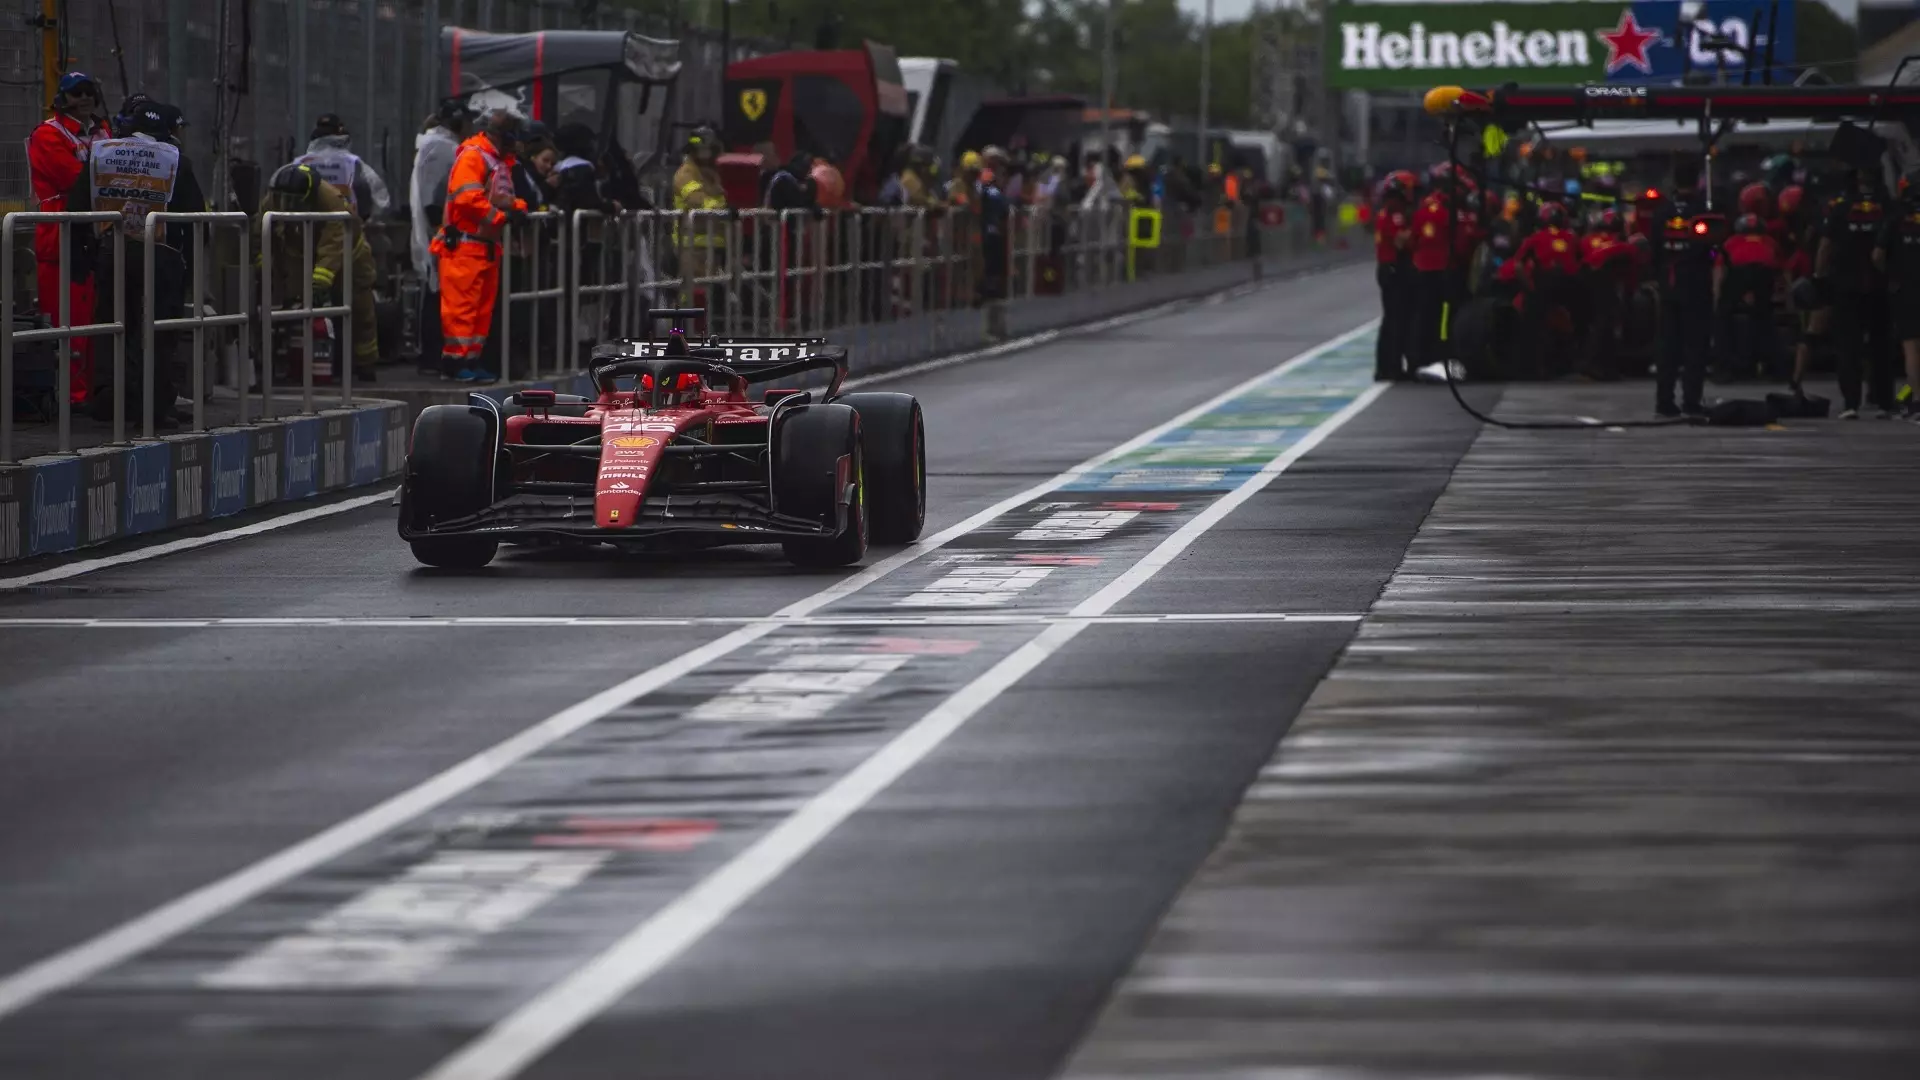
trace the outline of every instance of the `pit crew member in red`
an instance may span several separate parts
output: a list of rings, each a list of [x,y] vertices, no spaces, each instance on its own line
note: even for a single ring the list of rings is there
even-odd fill
[[[88,160],[92,142],[108,134],[102,121],[103,107],[98,83],[85,73],[71,72],[60,78],[51,109],[53,115],[36,127],[26,141],[32,187],[40,212],[65,212],[68,192],[81,177]],[[60,228],[53,224],[36,225],[34,245],[37,268],[38,308],[57,324],[59,320],[59,274]],[[92,337],[72,340],[70,398],[75,405],[85,402],[90,388]],[[69,324],[80,325],[92,322],[96,291],[92,280],[73,280],[69,287]]]
[[[1566,312],[1575,341],[1579,340],[1583,308],[1577,277],[1580,266],[1577,236],[1569,229],[1566,207],[1553,201],[1540,206],[1537,218],[1538,230],[1521,242],[1514,257],[1525,294],[1520,345],[1522,352],[1514,358],[1519,369],[1545,375],[1560,375],[1559,359],[1566,351],[1551,349],[1549,338],[1556,310]]]
[[[1410,257],[1411,235],[1411,208],[1415,179],[1412,173],[1404,170],[1392,173],[1382,182],[1378,208],[1373,217],[1376,258],[1376,279],[1381,292],[1382,321],[1376,342],[1376,381],[1405,378],[1415,307],[1415,279]]]
[[[1723,349],[1723,359],[1733,377],[1748,377],[1765,370],[1778,377],[1784,367],[1775,333],[1774,299],[1784,261],[1778,242],[1768,231],[1766,218],[1756,212],[1743,213],[1735,222],[1734,234],[1722,244],[1723,259],[1715,270],[1719,280],[1716,287],[1727,340]]]
[[[1433,189],[1415,212],[1412,219],[1411,261],[1415,274],[1415,304],[1414,327],[1409,345],[1412,366],[1417,369],[1445,359],[1442,332],[1449,307],[1465,296],[1455,291],[1455,283],[1464,284],[1468,259],[1454,257],[1458,242],[1455,231],[1466,231],[1466,221],[1456,219],[1454,208],[1460,204],[1459,218],[1469,219],[1477,229],[1477,215],[1465,204],[1473,195],[1464,175],[1446,171],[1444,164],[1432,177]]]
[[[1620,211],[1609,208],[1598,215],[1590,232],[1580,242],[1587,319],[1584,364],[1587,375],[1604,380],[1620,377],[1618,358],[1624,339],[1626,300],[1636,290],[1644,251],[1625,237],[1626,222]]]

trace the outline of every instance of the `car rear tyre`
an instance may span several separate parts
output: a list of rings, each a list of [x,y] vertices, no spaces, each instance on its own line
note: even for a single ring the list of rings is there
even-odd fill
[[[425,408],[414,424],[402,490],[401,519],[409,531],[420,532],[435,524],[474,514],[487,508],[492,499],[492,477],[496,437],[490,420],[465,406],[445,405]],[[424,565],[471,570],[488,564],[497,552],[497,540],[459,535],[411,539],[413,555]]]
[[[924,527],[926,462],[923,413],[916,399],[909,394],[876,392],[842,395],[836,402],[852,407],[858,414],[865,468],[865,491],[872,543],[909,544],[918,538]]]
[[[838,404],[797,406],[783,411],[773,435],[772,455],[775,508],[780,513],[827,523],[838,522],[843,498],[847,500],[845,525],[833,537],[793,539],[782,544],[789,561],[805,567],[834,567],[855,564],[865,556],[868,538],[860,420],[854,409]],[[844,493],[847,484],[852,486],[851,498]]]

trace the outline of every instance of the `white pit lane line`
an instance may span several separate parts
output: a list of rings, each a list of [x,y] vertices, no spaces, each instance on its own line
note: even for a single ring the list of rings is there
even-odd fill
[[[1209,505],[1118,578],[947,699],[719,869],[566,978],[551,987],[424,1075],[420,1080],[503,1080],[516,1074],[683,953],[955,733],[972,717],[1156,574],[1225,517],[1379,397],[1387,387],[1376,383],[1236,488]]]
[[[509,1076],[691,944],[935,747],[982,707],[1140,584],[1219,520],[1379,396],[1386,384],[1376,384],[1166,540],[1146,558],[1152,569],[1130,571],[942,704],[718,871],[586,966],[492,1028],[432,1073],[433,1078]],[[774,613],[579,702],[391,798],[273,855],[0,980],[0,1019],[58,991],[74,986],[418,818],[632,701],[875,582],[1029,502],[1173,431],[1283,373],[1337,348],[1373,328],[1373,320],[1313,347],[1048,480],[1008,497],[937,534]]]

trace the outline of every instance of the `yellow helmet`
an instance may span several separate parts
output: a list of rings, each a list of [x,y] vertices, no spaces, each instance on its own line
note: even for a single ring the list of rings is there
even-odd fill
[[[982,164],[981,156],[977,151],[968,150],[963,153],[960,159],[959,166],[962,170],[978,170]]]
[[[1147,162],[1143,155],[1137,154],[1133,154],[1126,159],[1123,166],[1127,170],[1142,170],[1147,168]]]

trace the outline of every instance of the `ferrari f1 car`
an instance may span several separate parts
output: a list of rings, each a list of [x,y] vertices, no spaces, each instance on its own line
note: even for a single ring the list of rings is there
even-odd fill
[[[847,373],[846,350],[817,339],[690,339],[683,324],[704,314],[700,309],[666,309],[653,314],[674,324],[663,340],[625,340],[596,346],[588,369],[598,394],[593,399],[546,390],[520,390],[502,403],[474,394],[466,405],[429,406],[414,424],[400,496],[399,532],[420,562],[436,567],[477,568],[490,562],[501,542],[582,542],[646,548],[676,544],[782,544],[789,560],[804,566],[841,566],[861,561],[870,542],[893,544],[916,540],[925,520],[925,454],[922,410],[913,396],[897,393],[839,393]],[[756,399],[748,395],[751,384],[791,380],[816,370],[830,373],[824,390],[767,389]]]

